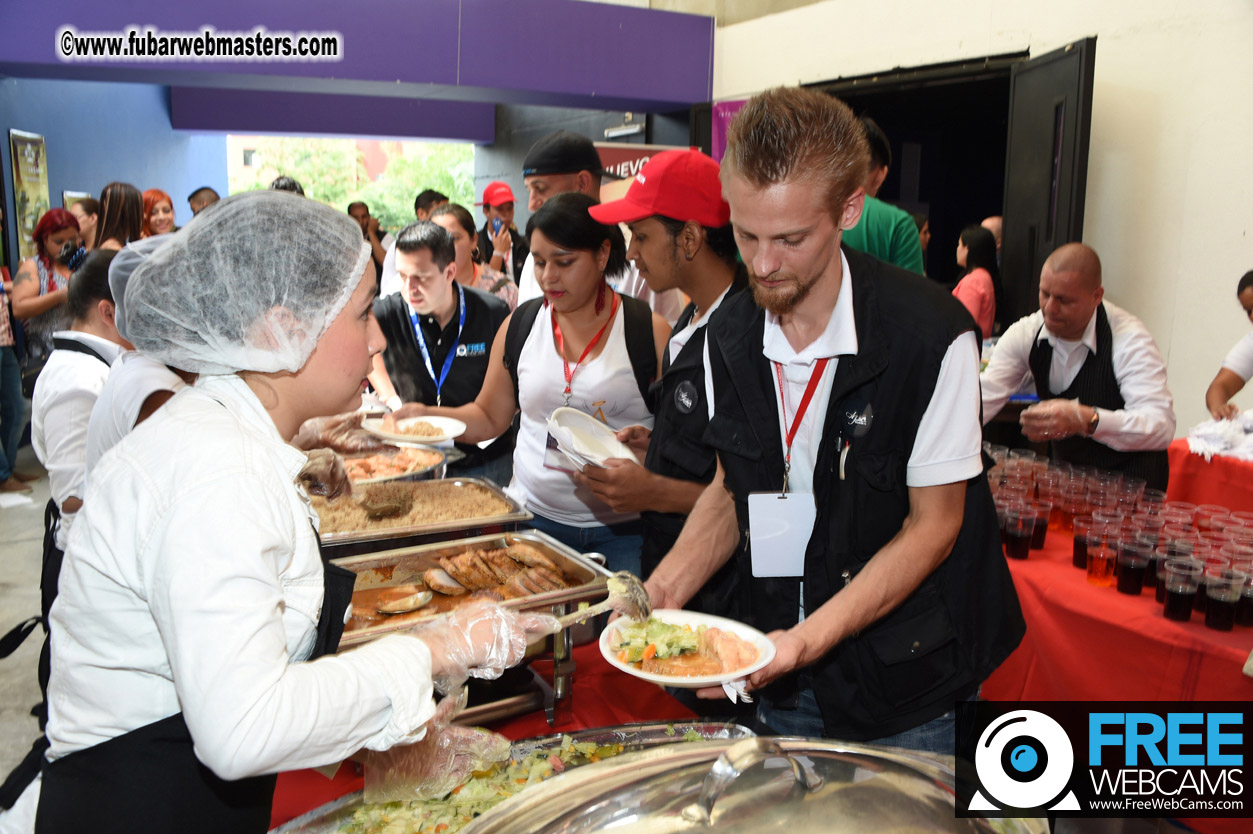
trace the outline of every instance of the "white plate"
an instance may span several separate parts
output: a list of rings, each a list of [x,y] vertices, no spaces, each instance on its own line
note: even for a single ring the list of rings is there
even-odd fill
[[[632,449],[617,439],[615,430],[590,415],[571,407],[560,407],[552,412],[548,421],[549,432],[556,440],[561,451],[577,463],[584,465],[590,463],[603,466],[604,462],[611,458],[622,458],[639,463]]]
[[[714,676],[692,677],[660,675],[644,672],[632,664],[618,660],[616,651],[611,648],[611,633],[621,624],[634,622],[624,618],[609,624],[601,634],[600,649],[603,656],[611,665],[635,677],[655,683],[680,688],[691,689],[715,686],[745,677],[769,664],[775,655],[775,646],[763,633],[745,624],[722,617],[691,611],[673,609],[653,610],[653,617],[668,624],[698,626],[703,625],[728,631],[753,644],[758,650],[758,659],[752,664],[736,671]]]
[[[382,427],[383,418],[366,418],[362,420],[362,427],[367,431],[377,436],[394,442],[432,444],[451,440],[460,436],[466,431],[466,425],[461,421],[449,417],[428,416],[402,419],[397,422],[397,427],[402,429],[419,422],[425,422],[443,431],[441,435],[435,436],[422,436],[385,431]]]

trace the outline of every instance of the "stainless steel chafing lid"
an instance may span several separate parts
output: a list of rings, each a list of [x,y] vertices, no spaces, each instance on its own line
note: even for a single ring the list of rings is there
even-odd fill
[[[712,830],[745,834],[774,830],[831,834],[874,832],[993,832],[1025,834],[1048,832],[1045,820],[1003,820],[957,819],[954,814],[953,771],[938,760],[905,751],[819,740],[763,737],[734,741],[696,742],[628,754],[563,774],[507,801],[464,828],[464,834],[495,832],[588,832],[612,829],[617,834],[663,834]]]

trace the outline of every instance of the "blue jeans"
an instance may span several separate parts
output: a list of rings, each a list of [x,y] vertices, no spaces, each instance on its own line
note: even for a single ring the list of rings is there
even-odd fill
[[[14,348],[10,346],[0,347],[0,483],[11,478],[18,450],[18,442],[23,426],[24,407],[21,391],[21,372]]]
[[[501,488],[508,487],[512,477],[513,465],[513,459],[511,454],[502,454],[491,460],[476,466],[467,467],[451,466],[445,477],[452,478],[475,478],[488,479]]]
[[[800,690],[798,707],[794,710],[776,708],[764,697],[758,704],[757,719],[779,734],[812,738],[824,738],[824,726],[813,689],[807,687]],[[955,755],[955,709],[921,725],[896,734],[860,743],[896,747],[948,755]],[[977,691],[969,700],[978,700]]]
[[[637,520],[610,526],[577,527],[564,524],[536,515],[531,523],[534,528],[549,535],[581,553],[600,552],[606,556],[608,569],[612,572],[624,570],[639,576],[641,569],[641,558],[643,523]]]

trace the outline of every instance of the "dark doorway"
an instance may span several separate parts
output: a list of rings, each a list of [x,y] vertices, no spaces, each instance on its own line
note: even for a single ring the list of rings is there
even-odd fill
[[[954,253],[961,228],[989,216],[1002,214],[1004,191],[1011,66],[1027,57],[1018,54],[814,85],[844,100],[857,114],[872,117],[889,137],[894,160],[878,197],[910,212],[928,216],[932,237],[923,258],[928,277],[951,286],[959,276]]]

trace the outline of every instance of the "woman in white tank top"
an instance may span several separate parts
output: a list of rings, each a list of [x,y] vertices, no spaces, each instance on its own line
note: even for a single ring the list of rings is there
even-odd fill
[[[553,410],[567,404],[596,417],[615,430],[638,424],[652,428],[652,415],[640,391],[628,354],[622,301],[606,283],[605,274],[616,274],[625,264],[625,244],[619,228],[598,223],[586,211],[595,201],[584,195],[569,193],[551,197],[527,224],[538,283],[545,294],[517,360],[518,397],[515,403],[512,377],[505,363],[505,341],[512,315],[501,325],[493,344],[491,362],[477,401],[457,408],[437,408],[414,404],[405,405],[395,416],[445,415],[464,421],[468,427],[462,442],[479,442],[503,434],[520,410],[520,429],[514,454],[514,477],[507,491],[535,514],[534,526],[582,552],[599,551],[608,557],[610,570],[640,571],[641,528],[637,513],[615,513],[565,471],[544,467],[548,419]],[[652,339],[659,364],[670,329],[662,317],[652,313]]]

